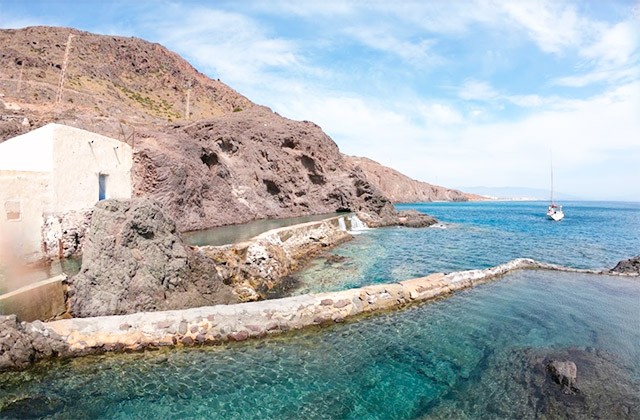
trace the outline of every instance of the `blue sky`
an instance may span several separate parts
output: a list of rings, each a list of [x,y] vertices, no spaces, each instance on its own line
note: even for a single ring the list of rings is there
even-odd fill
[[[640,201],[640,1],[487,0],[433,1],[159,1],[78,1],[0,0],[0,28],[15,28],[33,25],[68,26],[99,33],[139,37],[168,46],[212,78],[218,78],[254,101],[290,118],[315,121],[334,139],[344,153],[369,157],[415,178],[452,187],[476,186],[548,188],[549,162],[553,152],[556,190],[575,196],[596,199],[622,199]]]

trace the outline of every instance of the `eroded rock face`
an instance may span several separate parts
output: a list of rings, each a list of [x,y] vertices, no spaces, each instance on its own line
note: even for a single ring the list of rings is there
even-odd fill
[[[90,230],[85,244],[83,261],[80,273],[69,280],[68,300],[70,312],[73,316],[82,317],[184,308],[222,303],[232,303],[236,301],[229,288],[222,283],[212,262],[193,251],[183,243],[177,231],[175,223],[167,216],[158,203],[148,199],[135,199],[130,201],[108,200],[98,203],[94,210]]]
[[[182,231],[196,230],[218,225],[235,224],[263,218],[281,218],[341,211],[361,211],[370,214],[371,224],[378,226],[396,223],[394,207],[381,192],[367,181],[361,170],[349,167],[333,141],[316,125],[307,121],[295,121],[284,118],[264,107],[255,106],[251,109],[185,125],[177,125],[137,140],[133,178],[136,195],[149,196],[160,202]]]
[[[52,214],[43,215],[42,236],[43,242],[45,247],[44,254],[48,259],[67,258],[81,254],[83,241],[91,220],[92,209],[74,211]]]
[[[616,273],[631,274],[635,274],[640,275],[640,256],[636,256],[629,259],[623,260],[619,262],[610,272]]]

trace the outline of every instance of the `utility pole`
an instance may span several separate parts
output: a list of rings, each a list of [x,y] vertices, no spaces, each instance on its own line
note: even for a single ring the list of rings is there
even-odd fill
[[[71,48],[71,41],[74,36],[73,34],[69,34],[66,46],[62,67],[61,72],[56,100],[56,104],[60,104],[62,99],[62,94],[64,82],[68,61]]]
[[[192,80],[190,80],[185,83],[186,88],[186,106],[185,119],[189,120],[190,118],[190,100],[192,84]]]
[[[22,81],[23,77],[24,63],[24,58],[21,62],[21,66],[19,76],[16,92],[18,94],[20,93],[21,89]]]

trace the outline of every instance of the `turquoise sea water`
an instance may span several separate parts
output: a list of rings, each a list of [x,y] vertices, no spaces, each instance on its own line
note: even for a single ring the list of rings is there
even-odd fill
[[[141,354],[94,356],[64,362],[42,364],[29,371],[1,375],[0,383],[0,417],[25,417],[125,419],[134,418],[304,419],[531,418],[637,418],[640,414],[640,311],[640,282],[636,279],[536,271],[522,271],[443,300],[332,327],[225,346]],[[562,405],[562,396],[544,394],[545,376],[537,362],[544,357],[565,358],[568,354],[578,365],[578,386],[588,398],[585,406]]]
[[[86,357],[72,360],[42,363],[27,371],[0,374],[0,418],[92,418],[349,419],[415,419],[430,418],[471,419],[525,418],[640,418],[640,279],[541,271],[519,271],[487,284],[455,294],[449,298],[343,324],[242,343],[179,350]],[[412,205],[434,215],[446,224],[446,228],[412,229],[391,228],[368,231],[333,251],[333,256],[315,261],[310,270],[322,290],[411,277],[429,272],[485,267],[523,256],[579,267],[609,267],[622,258],[640,254],[640,204],[577,203],[566,206],[567,219],[557,224],[543,219],[544,203],[439,203]],[[575,361],[578,368],[579,395],[565,396],[543,371],[546,358]]]
[[[436,227],[425,229],[393,227],[372,230],[358,236],[354,240],[331,251],[324,257],[314,261],[295,278],[301,283],[295,294],[347,289],[374,283],[383,283],[423,276],[435,272],[447,272],[490,267],[521,257],[578,268],[611,268],[620,260],[640,254],[640,203],[578,202],[565,203],[566,218],[559,222],[548,221],[545,216],[547,202],[470,202],[466,203],[427,203],[398,205],[398,209],[415,209],[434,216],[442,223]]]

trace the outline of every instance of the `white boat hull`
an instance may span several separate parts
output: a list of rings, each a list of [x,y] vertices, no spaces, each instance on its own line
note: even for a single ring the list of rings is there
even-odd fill
[[[562,220],[564,217],[564,213],[561,206],[557,206],[553,205],[548,208],[547,214],[546,212],[547,217],[551,220],[558,221]]]

